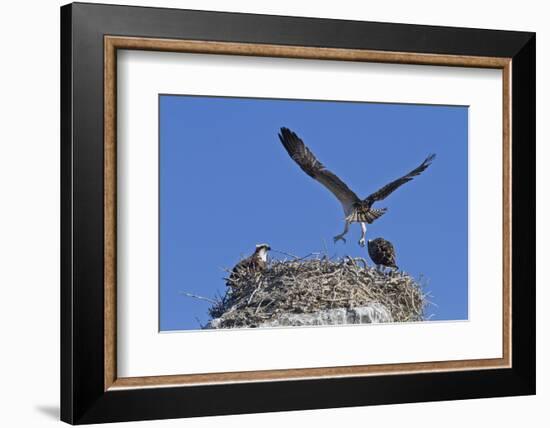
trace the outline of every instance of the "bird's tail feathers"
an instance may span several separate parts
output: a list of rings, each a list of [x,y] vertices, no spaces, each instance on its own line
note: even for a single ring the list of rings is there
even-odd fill
[[[366,211],[358,210],[354,210],[347,218],[346,216],[346,221],[351,222],[362,222],[371,223],[380,217],[387,212],[387,208],[377,209],[372,208]]]

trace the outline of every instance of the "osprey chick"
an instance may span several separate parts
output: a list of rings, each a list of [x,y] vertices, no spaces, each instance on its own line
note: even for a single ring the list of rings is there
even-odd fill
[[[241,275],[245,275],[251,271],[256,272],[260,272],[266,269],[267,265],[267,252],[271,250],[270,246],[267,244],[258,244],[253,254],[237,263],[233,269],[229,279],[227,283],[228,286],[232,286],[234,282],[239,279]]]
[[[429,155],[419,166],[403,176],[389,183],[362,200],[338,177],[319,162],[311,151],[295,133],[287,128],[282,127],[278,136],[281,142],[290,156],[304,172],[327,188],[341,202],[345,215],[345,225],[342,233],[334,237],[334,242],[341,240],[345,241],[344,237],[347,233],[350,224],[356,222],[360,223],[362,232],[358,245],[365,246],[366,224],[374,221],[386,212],[387,208],[378,209],[371,207],[375,202],[383,200],[399,187],[423,172],[431,163],[436,154]]]
[[[370,257],[374,263],[378,266],[390,267],[398,270],[395,259],[395,251],[394,247],[392,243],[382,238],[376,238],[376,239],[368,241],[368,252]]]

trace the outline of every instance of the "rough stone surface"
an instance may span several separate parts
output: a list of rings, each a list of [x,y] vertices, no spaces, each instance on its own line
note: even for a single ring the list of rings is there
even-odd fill
[[[393,320],[388,310],[382,305],[378,303],[373,303],[369,305],[350,309],[342,308],[327,309],[312,313],[284,313],[274,319],[265,322],[258,325],[258,327],[275,327],[298,326],[342,325],[357,324],[381,323],[392,322]],[[218,318],[210,321],[207,328],[215,329],[222,328],[223,321]]]

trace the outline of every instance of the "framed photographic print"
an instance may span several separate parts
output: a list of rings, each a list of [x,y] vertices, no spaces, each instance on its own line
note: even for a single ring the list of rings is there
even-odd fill
[[[535,35],[531,33],[75,3],[61,8],[62,241],[61,346],[62,420],[74,424],[535,394]]]

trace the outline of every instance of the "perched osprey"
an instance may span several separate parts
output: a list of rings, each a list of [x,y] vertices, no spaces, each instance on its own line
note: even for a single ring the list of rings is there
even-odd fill
[[[376,239],[368,241],[368,252],[370,257],[377,266],[392,267],[390,268],[398,269],[395,259],[395,251],[394,247],[392,243],[382,238],[376,238]]]
[[[244,275],[250,272],[259,272],[264,270],[267,266],[267,252],[271,250],[270,246],[267,244],[257,244],[256,247],[255,252],[250,256],[240,261],[233,269],[227,284],[229,286],[233,285],[233,282],[239,279],[241,275]]]
[[[334,237],[334,242],[341,240],[346,241],[344,237],[347,233],[351,223],[356,222],[360,223],[362,232],[358,245],[365,246],[366,223],[371,223],[386,212],[388,208],[376,209],[371,206],[376,202],[384,199],[399,187],[424,171],[431,163],[436,154],[429,155],[419,166],[408,173],[384,186],[364,199],[360,199],[343,181],[325,167],[295,133],[284,126],[280,131],[279,138],[289,155],[300,167],[303,171],[326,187],[341,202],[345,215],[345,225],[342,233]]]

